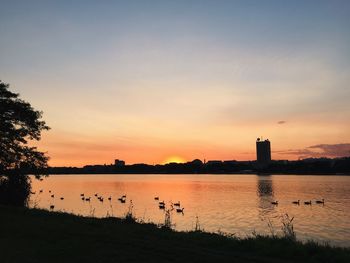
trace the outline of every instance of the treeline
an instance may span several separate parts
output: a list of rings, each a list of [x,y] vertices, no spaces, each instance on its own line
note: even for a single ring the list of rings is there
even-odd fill
[[[50,167],[43,171],[44,173],[53,174],[197,174],[222,174],[245,173],[268,173],[275,174],[279,173],[284,174],[350,174],[350,157],[331,159],[326,158],[312,159],[307,159],[295,161],[272,161],[269,165],[261,166],[255,161],[211,161],[204,163],[200,160],[197,159],[186,163],[171,163],[162,165],[136,164],[120,166],[112,165],[87,165],[82,168],[72,167]]]

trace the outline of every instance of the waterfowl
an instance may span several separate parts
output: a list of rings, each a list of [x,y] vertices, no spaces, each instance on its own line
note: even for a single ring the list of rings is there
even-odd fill
[[[163,204],[159,204],[159,209],[165,209],[165,205]]]
[[[166,202],[162,201],[158,203],[160,204],[158,205],[163,205],[164,207],[165,203]]]
[[[304,204],[307,205],[311,205],[312,204],[311,200],[309,201],[305,201]]]
[[[178,213],[183,213],[184,208],[177,208],[176,211]]]
[[[50,205],[50,210],[53,210],[55,206],[54,205]]]
[[[80,196],[84,196],[84,193],[83,193],[81,194],[80,195]]]
[[[180,206],[180,201],[177,201],[179,202],[172,204],[175,206],[181,207]]]
[[[43,193],[43,190],[40,190],[39,193]]]
[[[154,200],[159,200],[159,197],[154,197]]]
[[[80,198],[84,201],[85,201],[85,197]]]
[[[126,199],[126,195],[121,196],[123,197],[118,198],[118,199],[121,203],[125,203]]]
[[[61,197],[60,200],[64,200],[64,197]]]
[[[54,194],[53,195],[52,193],[51,198],[54,198]]]
[[[272,201],[271,204],[276,205],[278,205],[278,201]]]
[[[320,200],[316,200],[316,203],[319,204],[324,204],[324,199]]]
[[[108,197],[108,199],[110,202],[112,198],[110,197],[112,196]]]
[[[85,200],[86,201],[90,202],[90,197],[86,197]]]
[[[300,200],[296,200],[298,201],[294,201],[291,203],[299,205],[300,204]]]

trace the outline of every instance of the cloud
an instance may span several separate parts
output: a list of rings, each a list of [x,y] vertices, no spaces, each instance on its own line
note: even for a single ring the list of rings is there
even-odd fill
[[[277,151],[274,153],[289,155],[297,155],[300,159],[309,158],[329,157],[333,158],[338,157],[345,157],[350,156],[350,143],[342,143],[338,144],[323,144],[313,145],[303,149],[291,149],[283,151]]]
[[[278,121],[277,124],[285,124],[287,122],[285,121],[281,120],[283,121]]]
[[[340,156],[350,156],[350,143],[344,143],[340,144],[324,144],[314,145],[307,148],[313,149],[320,150],[325,153],[329,156],[335,156],[333,157]]]

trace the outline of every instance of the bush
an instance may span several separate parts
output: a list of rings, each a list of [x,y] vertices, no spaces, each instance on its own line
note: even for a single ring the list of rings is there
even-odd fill
[[[0,204],[18,206],[27,206],[29,198],[31,191],[31,187],[30,178],[26,175],[12,174],[14,175],[2,176],[0,178]]]

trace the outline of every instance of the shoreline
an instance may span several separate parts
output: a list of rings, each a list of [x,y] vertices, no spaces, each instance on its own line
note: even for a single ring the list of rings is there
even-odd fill
[[[124,218],[102,218],[84,217],[61,212],[50,212],[46,210],[14,207],[0,206],[0,221],[3,230],[1,235],[0,244],[3,249],[2,256],[2,262],[119,262],[141,261],[148,262],[195,262],[211,262],[218,260],[225,262],[235,260],[235,262],[288,262],[292,261],[305,262],[350,262],[350,249],[319,244],[313,241],[304,243],[283,237],[277,237],[257,235],[241,239],[236,237],[198,231],[180,232],[162,228],[154,224],[137,222]]]
[[[85,173],[81,172],[83,173],[50,173],[47,175],[110,175],[119,175],[117,174],[126,175],[251,175],[262,176],[281,175],[285,175],[306,176],[350,176],[350,173],[250,173],[246,172],[232,173],[124,173],[91,173]]]

